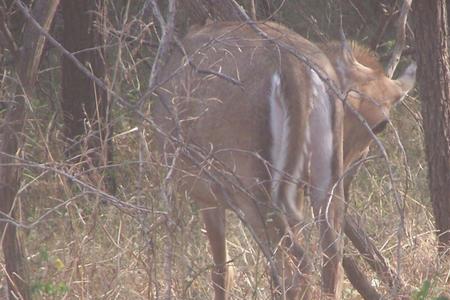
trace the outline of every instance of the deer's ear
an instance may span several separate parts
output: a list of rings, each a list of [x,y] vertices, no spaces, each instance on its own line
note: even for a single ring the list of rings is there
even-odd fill
[[[414,87],[415,82],[416,78],[416,74],[417,66],[415,62],[413,62],[406,68],[404,72],[400,75],[396,81],[398,85],[402,88],[402,90],[405,94]]]
[[[342,41],[341,42],[341,47],[340,47],[342,62],[346,67],[349,67],[355,64],[356,63],[356,59],[354,58],[352,49],[350,43],[346,40]]]
[[[373,78],[374,73],[372,69],[358,62],[354,56],[352,47],[349,42],[345,41],[346,42],[341,42],[340,53],[340,57],[338,58],[336,70],[340,78],[341,86],[341,90],[346,90],[353,87],[356,82],[368,81]]]

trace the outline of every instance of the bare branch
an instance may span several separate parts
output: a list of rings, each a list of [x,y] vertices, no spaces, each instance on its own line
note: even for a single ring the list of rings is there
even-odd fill
[[[136,205],[123,201],[116,197],[107,193],[88,183],[81,180],[79,176],[70,173],[60,166],[51,164],[45,164],[34,162],[19,158],[19,157],[5,153],[0,153],[0,156],[15,159],[18,163],[1,164],[0,167],[8,166],[21,167],[25,167],[49,171],[67,178],[73,182],[79,185],[84,191],[86,193],[94,194],[98,196],[103,200],[108,202],[120,209],[126,211],[135,210],[148,213],[154,211],[142,206]],[[34,222],[27,225],[22,224],[20,227],[27,228],[34,226]]]
[[[210,69],[203,69],[198,67],[192,60],[192,55],[189,55],[184,47],[184,46],[180,40],[176,37],[175,36],[175,41],[177,45],[182,52],[185,58],[188,62],[191,67],[198,73],[201,74],[205,74],[214,75],[222,79],[226,80],[230,82],[234,85],[241,87],[242,84],[241,81],[219,71],[215,71]]]
[[[391,288],[395,286],[400,289],[404,287],[404,285],[397,273],[389,266],[384,257],[381,253],[376,247],[364,231],[359,227],[351,216],[347,214],[345,220],[345,228],[344,226],[345,233],[352,242],[357,250],[360,252],[365,260],[379,276],[382,282]]]
[[[166,228],[168,236],[168,239],[165,243],[165,251],[163,264],[164,272],[165,289],[161,296],[163,300],[168,300],[172,299],[172,271],[173,257],[174,237],[175,223],[174,219],[175,213],[174,214],[175,206],[175,192],[173,180],[176,165],[179,159],[181,149],[177,147],[173,157],[169,159],[166,157],[167,164],[169,165],[167,173],[161,185],[161,189],[160,190],[162,199],[167,209]]]
[[[27,86],[29,81],[30,83],[34,81],[37,74],[41,56],[44,46],[45,36],[40,34],[39,30],[31,24],[27,24],[23,37],[25,42],[22,48],[21,58],[27,58],[25,59],[21,59],[19,67],[19,75],[26,91],[29,92],[31,87]],[[49,3],[46,1],[39,1],[34,4],[33,11],[33,16],[26,16],[27,21],[35,22],[41,26],[42,28],[49,29],[58,5],[60,0],[54,0]],[[15,2],[18,6],[23,5],[20,0],[16,0]]]
[[[8,27],[8,19],[5,11],[5,7],[1,5],[0,10],[0,37],[6,44],[9,49],[16,58],[17,58],[19,49],[13,37],[13,36]]]
[[[381,40],[385,33],[387,28],[394,18],[398,13],[397,9],[396,11],[393,4],[392,6],[389,6],[389,8],[386,13],[384,13],[374,34],[369,44],[370,45],[370,49],[375,50],[377,49],[379,45]]]
[[[365,300],[378,300],[383,298],[370,283],[367,278],[362,271],[358,268],[356,263],[353,259],[348,256],[344,256],[343,261],[343,266],[346,274],[350,282],[356,289]]]
[[[389,78],[392,78],[395,70],[400,60],[401,55],[406,45],[406,30],[407,18],[411,5],[412,0],[404,0],[403,2],[398,21],[397,26],[396,43],[392,55],[386,68],[386,73]]]
[[[181,139],[169,136],[163,132],[145,115],[136,109],[136,107],[126,100],[109,89],[108,88],[105,83],[96,77],[77,60],[71,53],[66,50],[44,30],[38,24],[34,24],[44,36],[48,37],[51,43],[56,46],[57,50],[68,56],[80,69],[86,76],[93,80],[102,88],[108,90],[119,104],[128,108],[152,125],[156,130],[164,136],[168,138],[179,147],[182,145],[183,153],[187,153],[186,157],[195,163],[199,165],[203,164],[204,157],[207,157],[201,149],[195,148],[190,145],[185,144]],[[318,67],[314,65],[294,49],[290,48],[289,45],[283,45],[278,41],[274,41],[266,35],[265,36],[268,40],[278,44],[282,47],[286,49],[292,54],[316,71],[322,79],[341,100],[345,101],[346,93],[340,92],[331,80],[325,77]],[[208,171],[205,171],[211,180],[215,183],[221,186],[225,176],[217,171],[217,173]],[[158,82],[157,78],[158,72],[156,71],[152,74],[154,79],[149,84],[149,92],[151,92],[162,82]],[[388,162],[386,154],[382,145],[373,134],[373,139],[375,139],[380,147]],[[369,125],[363,119],[362,121],[363,125],[371,132]],[[245,222],[241,212],[235,211],[239,218]],[[228,195],[225,198],[229,199],[228,203],[233,209],[232,205],[231,196]],[[264,248],[255,236],[253,232],[252,234],[262,250]],[[270,265],[271,254],[266,252],[263,254],[265,254],[268,259]],[[251,26],[255,26],[257,28],[256,24],[247,21]],[[227,194],[227,190],[223,187],[223,193]],[[26,11],[26,7],[21,7],[21,10]],[[260,30],[261,36],[265,34]],[[205,70],[197,70],[199,73]],[[165,53],[163,49],[160,52]],[[154,66],[156,70],[158,66]],[[220,76],[220,74],[216,74],[215,75]]]
[[[152,7],[153,13],[158,20],[160,24],[162,31],[162,36],[158,50],[153,62],[152,70],[150,76],[148,88],[149,90],[153,90],[157,84],[159,77],[160,70],[165,61],[166,56],[170,51],[170,45],[174,38],[175,21],[176,9],[176,0],[169,0],[169,6],[168,11],[167,22],[165,21],[157,4],[155,0],[152,0],[149,2]]]

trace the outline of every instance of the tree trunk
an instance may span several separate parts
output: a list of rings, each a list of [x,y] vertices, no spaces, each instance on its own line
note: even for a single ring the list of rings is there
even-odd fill
[[[448,34],[446,10],[446,0],[415,0],[413,9],[415,24],[415,34],[417,47],[418,79],[422,104],[423,124],[425,135],[425,147],[428,163],[429,186],[440,250],[444,250],[444,246],[450,246],[450,75],[447,38]]]
[[[94,169],[98,167],[107,166],[112,160],[112,145],[111,141],[112,127],[107,123],[109,107],[107,93],[102,89],[96,86],[94,82],[83,74],[67,57],[62,57],[62,108],[64,115],[64,135],[68,142],[66,153],[67,157],[74,163],[82,162],[81,166],[85,169]],[[63,44],[66,49],[71,52],[100,79],[105,80],[105,63],[104,58],[102,28],[105,10],[103,0],[62,0],[64,25]],[[114,193],[115,189],[114,179],[111,172],[107,172],[105,186],[108,191]]]
[[[2,155],[0,160],[2,165],[0,169],[0,195],[1,193],[0,208],[1,212],[13,218],[16,207],[15,202],[16,196],[20,183],[21,169],[17,166],[7,165],[15,162],[14,156],[17,152],[22,139],[20,138],[24,123],[25,117],[25,97],[22,91],[18,91],[18,95],[14,96],[14,107],[9,107],[1,128],[1,151],[9,156]],[[17,236],[17,229],[13,224],[0,223],[1,243],[5,260],[9,299],[31,299],[30,291],[28,283],[28,273],[25,266],[23,252]]]
[[[14,99],[9,105],[4,119],[0,128],[0,175],[0,209],[2,213],[12,218],[16,207],[15,203],[17,191],[20,185],[21,168],[17,167],[15,156],[20,150],[20,146],[23,142],[23,136],[22,132],[26,117],[25,100],[32,97],[40,60],[43,51],[45,39],[28,19],[24,29],[22,47],[21,51],[16,54],[15,69],[21,84],[17,89]],[[5,261],[8,286],[8,298],[13,299],[31,299],[28,278],[21,247],[16,235],[16,227],[12,224],[0,223],[1,243]],[[32,15],[44,29],[48,30],[53,19],[59,0],[35,1]]]

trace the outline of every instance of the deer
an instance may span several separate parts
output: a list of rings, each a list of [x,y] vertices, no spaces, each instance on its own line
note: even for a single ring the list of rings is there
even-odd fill
[[[273,284],[273,294],[275,299],[310,299],[313,265],[300,230],[308,218],[306,206],[311,208],[320,233],[320,248],[323,254],[322,273],[322,298],[340,299],[343,275],[342,264],[342,226],[345,202],[342,193],[342,177],[346,170],[366,152],[375,135],[383,131],[389,121],[389,111],[413,88],[415,77],[415,65],[411,65],[395,80],[388,78],[377,58],[372,52],[356,43],[337,43],[315,44],[280,24],[269,22],[257,24],[257,30],[251,24],[230,22],[217,22],[189,31],[174,50],[161,72],[161,78],[168,78],[156,91],[157,97],[152,103],[153,120],[160,130],[153,140],[163,162],[176,166],[178,189],[188,194],[200,207],[214,263],[211,273],[215,300],[231,299],[232,272],[226,246],[226,209],[232,209],[249,229],[267,259]]]

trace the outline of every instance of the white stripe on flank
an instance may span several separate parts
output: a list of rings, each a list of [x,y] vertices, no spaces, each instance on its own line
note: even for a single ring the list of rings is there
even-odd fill
[[[296,159],[292,162],[287,162],[289,148],[291,129],[289,125],[290,116],[281,89],[281,82],[279,74],[275,73],[272,77],[270,99],[270,123],[272,138],[271,156],[273,167],[272,189],[271,193],[273,201],[281,207],[286,208],[291,215],[299,217],[299,213],[297,207],[297,192],[298,182],[300,178],[304,162],[304,152],[302,147],[301,153],[296,153]],[[296,164],[292,174],[287,174],[287,163]],[[286,188],[285,195],[287,199],[280,199],[280,187]]]
[[[290,174],[291,178],[286,184],[286,201],[289,207],[289,211],[291,212],[291,217],[296,217],[298,222],[302,220],[301,212],[298,209],[298,204],[297,206],[298,199],[297,195],[298,187],[298,183],[300,180],[302,174],[304,163],[304,158],[305,156],[302,150],[301,153],[298,153],[299,157],[296,160],[296,165],[293,174]]]
[[[329,97],[323,82],[314,70],[311,70],[313,105],[310,122],[311,143],[309,149],[311,156],[311,193],[312,201],[316,201],[316,206],[326,199],[332,179],[333,140],[332,119],[332,108]]]
[[[283,173],[282,173],[286,163],[287,154],[289,143],[288,145],[289,133],[289,117],[281,91],[281,81],[278,73],[274,73],[271,82],[271,92],[269,100],[270,102],[270,123],[272,139],[271,157],[274,169],[272,181],[272,199],[278,202],[278,192]]]

